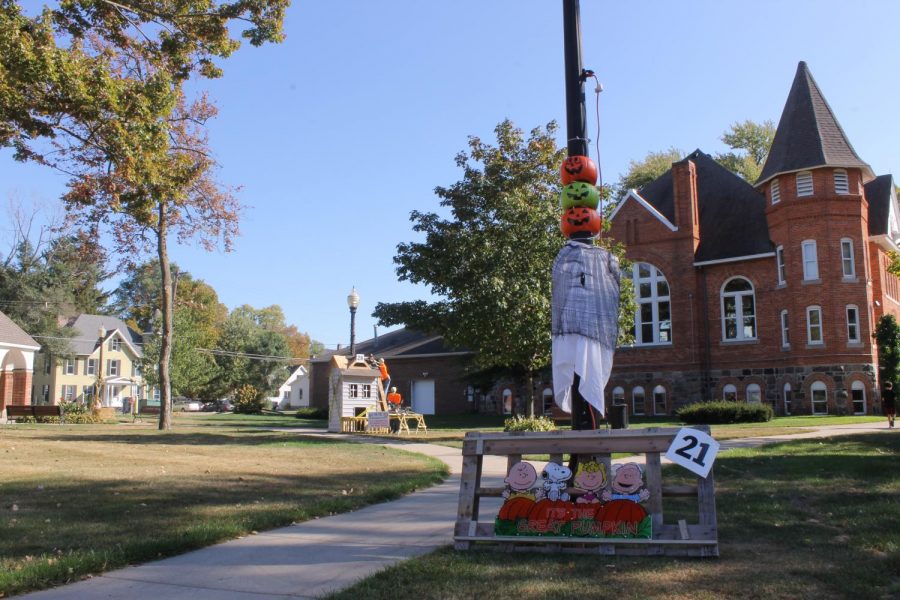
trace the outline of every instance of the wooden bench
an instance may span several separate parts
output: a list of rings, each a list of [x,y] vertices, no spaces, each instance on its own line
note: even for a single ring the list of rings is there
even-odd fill
[[[64,424],[64,414],[60,405],[6,405],[7,419],[15,419],[25,417],[56,417],[60,418],[60,424]]]
[[[684,556],[719,556],[713,477],[712,470],[706,478],[697,477],[694,485],[663,485],[661,459],[678,432],[677,428],[648,428],[639,430],[526,432],[502,433],[467,432],[463,445],[463,461],[458,512],[454,535],[455,549],[466,550],[477,544],[491,544],[505,550],[529,549],[538,550],[560,550],[606,554]],[[644,454],[645,458],[644,478],[650,495],[646,503],[646,510],[652,522],[652,536],[648,539],[597,537],[556,537],[499,535],[495,533],[494,515],[480,515],[481,498],[500,498],[504,489],[500,487],[485,487],[482,481],[483,456],[506,456],[508,469],[528,455],[548,454],[552,462],[562,465],[565,454],[577,454],[580,460],[595,460],[605,465],[606,472],[610,473],[612,453]],[[663,497],[681,497],[688,502],[696,502],[698,519],[693,524],[679,518],[677,523],[664,522]],[[708,426],[696,426],[701,430],[708,432]]]

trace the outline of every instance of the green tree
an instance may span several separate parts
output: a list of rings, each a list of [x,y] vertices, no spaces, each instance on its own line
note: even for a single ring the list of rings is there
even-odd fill
[[[648,183],[656,179],[671,169],[672,163],[680,161],[685,154],[680,150],[672,147],[667,150],[655,152],[650,152],[640,161],[630,160],[628,171],[622,176],[614,187],[614,198],[617,202],[631,189],[639,189]]]
[[[213,78],[222,74],[215,61],[229,56],[240,46],[236,33],[255,45],[281,41],[284,12],[290,0],[154,0],[67,0],[33,18],[26,15],[15,0],[0,1],[0,147],[13,146],[16,160],[32,160],[67,173],[71,178],[65,200],[75,222],[95,237],[104,229],[114,236],[116,246],[126,257],[155,248],[161,266],[162,332],[158,370],[162,395],[159,428],[171,428],[169,363],[173,321],[168,245],[170,234],[180,242],[198,240],[207,248],[221,243],[227,251],[237,231],[239,206],[230,190],[218,184],[214,176],[216,164],[207,145],[205,126],[217,111],[204,95],[189,99],[184,84],[193,76]]]
[[[476,137],[469,137],[468,151],[457,154],[456,163],[464,172],[461,180],[448,187],[437,187],[435,191],[450,216],[412,211],[413,230],[424,235],[424,241],[399,244],[396,258],[398,279],[427,285],[438,300],[377,304],[374,315],[382,325],[404,324],[410,327],[443,335],[450,345],[476,350],[476,365],[484,369],[504,369],[523,376],[526,390],[530,393],[529,411],[533,410],[533,380],[535,372],[550,363],[551,344],[551,271],[553,262],[564,242],[559,229],[559,167],[566,153],[555,144],[556,123],[532,130],[527,137],[507,119],[495,128],[497,145],[488,144]]]
[[[900,381],[900,326],[893,315],[886,314],[879,319],[873,336],[877,343],[879,358],[879,377],[882,387],[886,381],[892,381],[896,387]]]
[[[776,128],[773,122],[769,120],[759,123],[746,119],[743,123],[733,123],[729,130],[722,135],[721,140],[733,150],[731,152],[715,154],[715,159],[721,164],[744,179],[749,183],[754,184],[758,179],[774,138]]]
[[[248,305],[244,305],[232,311],[225,320],[215,353],[215,360],[219,367],[220,376],[216,381],[218,395],[232,394],[243,386],[251,386],[264,395],[271,395],[288,375],[288,366],[291,362],[289,345],[284,335],[266,326],[278,325],[272,318],[281,308],[274,311],[269,308],[258,310]]]

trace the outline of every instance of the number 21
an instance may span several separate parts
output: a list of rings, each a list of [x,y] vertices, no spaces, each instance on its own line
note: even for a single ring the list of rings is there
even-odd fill
[[[675,450],[675,453],[684,458],[692,461],[701,466],[705,466],[704,461],[707,453],[710,447],[709,443],[699,443],[698,439],[691,435],[686,435],[684,438],[687,444]],[[699,445],[700,448],[699,453],[695,458],[688,452]]]

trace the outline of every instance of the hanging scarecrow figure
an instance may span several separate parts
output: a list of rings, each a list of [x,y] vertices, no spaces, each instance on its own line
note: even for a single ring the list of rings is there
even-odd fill
[[[577,383],[577,392],[603,416],[605,412],[604,389],[610,375],[618,331],[618,308],[620,289],[620,271],[618,259],[606,249],[593,245],[593,238],[600,233],[602,222],[596,210],[598,198],[596,193],[587,195],[582,192],[586,184],[593,188],[597,177],[596,167],[588,156],[569,156],[562,165],[561,173],[563,182],[562,205],[566,209],[562,217],[561,229],[568,240],[555,259],[552,271],[552,365],[555,403],[565,412],[572,413],[572,385]]]

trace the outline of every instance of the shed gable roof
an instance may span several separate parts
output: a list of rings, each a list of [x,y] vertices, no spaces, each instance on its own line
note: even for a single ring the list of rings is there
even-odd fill
[[[769,154],[756,185],[760,185],[778,174],[825,166],[840,167],[855,167],[863,169],[865,180],[874,177],[870,167],[856,153],[805,63],[801,61],[798,65],[794,80],[782,113]]]

